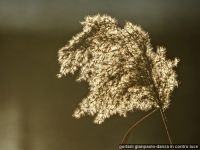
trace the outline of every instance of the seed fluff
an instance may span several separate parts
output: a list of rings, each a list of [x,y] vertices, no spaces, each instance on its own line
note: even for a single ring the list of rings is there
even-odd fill
[[[81,24],[83,25],[83,30],[72,38],[67,44],[58,51],[58,61],[60,65],[60,70],[58,77],[64,76],[70,73],[73,74],[77,71],[79,71],[77,81],[86,81],[89,85],[89,93],[87,97],[83,99],[75,111],[73,115],[75,118],[79,118],[85,114],[95,116],[94,123],[101,124],[107,118],[115,114],[119,114],[121,116],[126,116],[127,112],[136,110],[147,111],[153,108],[162,107],[164,111],[169,107],[170,101],[170,96],[174,88],[178,86],[177,77],[176,73],[174,69],[179,61],[177,58],[171,60],[166,58],[166,49],[163,47],[157,47],[157,52],[153,51],[148,33],[146,32],[140,27],[129,22],[125,23],[124,28],[119,27],[116,20],[106,15],[97,15],[93,16],[87,16]]]

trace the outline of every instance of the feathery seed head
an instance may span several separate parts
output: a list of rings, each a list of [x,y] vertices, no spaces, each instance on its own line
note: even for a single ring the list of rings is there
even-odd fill
[[[118,114],[125,117],[127,112],[138,110],[146,111],[155,107],[159,107],[158,100],[164,109],[168,108],[170,100],[170,95],[173,90],[178,84],[176,78],[176,73],[173,68],[177,66],[178,59],[172,60],[168,60],[165,55],[166,49],[162,47],[158,47],[157,52],[153,52],[148,33],[142,30],[141,27],[135,25],[130,22],[126,23],[123,29],[118,26],[116,20],[106,15],[97,15],[95,16],[89,16],[81,23],[83,26],[83,31],[79,33],[70,40],[67,45],[60,49],[58,53],[58,59],[60,66],[60,72],[58,77],[72,73],[72,74],[78,70],[80,71],[77,81],[87,81],[90,87],[88,96],[80,103],[78,108],[74,112],[73,116],[79,118],[84,115],[87,114],[95,117],[94,122],[100,124],[107,118],[115,114]]]

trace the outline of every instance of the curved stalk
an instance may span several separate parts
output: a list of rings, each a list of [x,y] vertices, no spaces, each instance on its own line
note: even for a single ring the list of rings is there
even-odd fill
[[[144,116],[135,123],[128,129],[123,138],[121,144],[125,144],[128,140],[130,134],[133,129],[144,120],[150,116],[159,109],[155,109],[149,113],[148,114]]]

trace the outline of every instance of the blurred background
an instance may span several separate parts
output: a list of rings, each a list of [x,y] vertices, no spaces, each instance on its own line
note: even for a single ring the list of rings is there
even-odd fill
[[[56,78],[59,68],[57,61],[57,51],[74,35],[82,30],[80,23],[84,16],[97,14],[97,13],[110,15],[116,18],[122,26],[127,20],[135,23],[141,25],[143,29],[149,32],[154,48],[158,45],[167,47],[167,54],[168,58],[172,58],[177,57],[181,59],[177,70],[179,77],[180,87],[173,92],[171,106],[166,112],[167,119],[173,142],[177,144],[200,144],[200,107],[198,76],[199,78],[199,65],[198,65],[200,46],[199,48],[200,36],[200,1],[196,0],[150,0],[60,0],[0,0],[0,150],[60,150],[112,150],[116,149],[126,131],[137,119],[146,114],[145,112],[139,112],[129,113],[126,119],[117,115],[108,119],[101,125],[92,124],[93,118],[89,117],[85,117],[78,120],[71,117],[79,102],[88,94],[88,85],[85,83],[79,83],[75,82],[75,76],[70,75],[61,79]],[[159,111],[145,121],[130,135],[129,143],[144,143],[148,144],[153,143],[168,143]]]

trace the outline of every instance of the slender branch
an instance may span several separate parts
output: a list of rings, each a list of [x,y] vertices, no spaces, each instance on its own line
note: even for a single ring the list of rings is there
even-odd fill
[[[165,114],[162,108],[160,108],[160,112],[162,117],[163,123],[168,137],[169,143],[172,144],[171,135],[170,137],[169,131],[167,125],[167,121],[165,115]]]
[[[152,73],[152,64],[148,57],[143,53],[144,58],[146,59],[148,63],[147,64],[147,68],[150,68],[150,71],[148,72],[151,78],[151,82],[153,86],[152,89],[153,87],[153,91],[155,91],[155,93],[156,101],[159,107],[162,118],[163,124],[164,124],[168,139],[170,144],[172,144],[171,135],[170,137],[169,131],[167,126],[167,122],[166,117],[164,112],[162,102],[161,104],[161,99],[159,94],[158,89],[156,86],[155,81],[152,76],[153,76]]]
[[[149,113],[148,114],[144,116],[135,123],[128,129],[123,138],[121,144],[125,144],[128,140],[130,134],[133,129],[144,120],[150,116],[159,109],[155,109]]]

